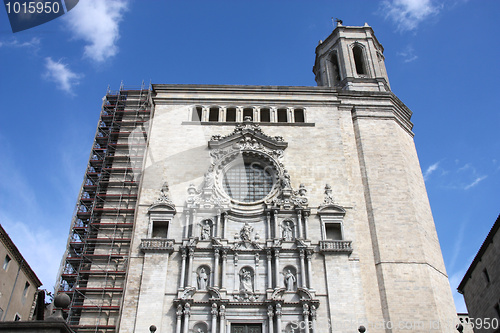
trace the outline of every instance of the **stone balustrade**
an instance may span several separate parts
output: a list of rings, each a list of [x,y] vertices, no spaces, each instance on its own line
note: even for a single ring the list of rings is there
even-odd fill
[[[329,252],[346,253],[350,253],[353,251],[352,246],[352,241],[342,240],[321,240],[319,243],[320,251],[323,252]]]
[[[149,238],[145,239],[141,239],[140,249],[144,252],[172,252],[174,249],[174,242],[176,242],[172,239],[158,238]]]

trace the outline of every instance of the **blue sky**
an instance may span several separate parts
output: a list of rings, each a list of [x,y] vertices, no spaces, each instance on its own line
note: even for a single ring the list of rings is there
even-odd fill
[[[108,86],[113,90],[119,89],[121,81],[126,86],[140,86],[142,82],[170,83],[272,85],[315,86],[312,70],[317,42],[328,37],[333,28],[331,17],[341,18],[345,25],[362,25],[367,21],[385,48],[386,63],[392,90],[413,112],[415,140],[452,289],[456,288],[500,211],[500,141],[497,134],[500,118],[497,104],[500,50],[499,1],[431,0],[349,1],[199,1],[82,0],[72,11],[55,20],[34,28],[12,34],[5,10],[0,9],[0,95],[1,99],[0,144],[0,221],[47,288],[52,290],[65,246],[71,219],[92,143],[103,97]],[[462,297],[455,293],[457,311],[466,312]]]

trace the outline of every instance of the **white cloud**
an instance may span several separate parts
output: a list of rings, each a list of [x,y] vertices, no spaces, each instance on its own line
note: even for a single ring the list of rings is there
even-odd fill
[[[122,21],[124,12],[127,10],[127,0],[108,0],[104,1],[100,0],[82,0],[75,8],[66,15],[65,21],[72,32],[77,39],[82,39],[89,44],[84,47],[84,51],[85,56],[97,62],[102,62],[118,53],[118,48],[116,44],[119,38],[119,23]]]
[[[480,177],[476,177],[476,179],[471,183],[465,186],[464,189],[467,190],[475,186],[480,182],[488,177],[486,176],[478,176]]]
[[[432,0],[393,0],[391,1],[387,0],[382,2],[381,8],[386,18],[391,19],[397,26],[398,30],[403,31],[411,31],[416,29],[421,22],[430,17],[439,13],[442,7],[433,4]]]
[[[0,47],[24,48],[32,48],[36,50],[38,50],[40,46],[41,41],[40,38],[34,37],[31,40],[23,42],[21,42],[16,38],[14,38],[9,41],[0,41]]]
[[[397,55],[402,57],[404,62],[407,63],[414,61],[418,58],[417,54],[416,56],[413,47],[410,45],[408,45],[405,50],[397,53]]]
[[[424,180],[427,180],[432,173],[438,168],[439,164],[439,162],[437,162],[428,167],[424,174]]]
[[[45,76],[47,79],[56,83],[60,89],[65,91],[70,94],[72,94],[72,87],[79,84],[79,81],[83,75],[72,72],[67,65],[60,62],[53,61],[51,57],[47,57],[45,67],[46,65],[46,71]]]

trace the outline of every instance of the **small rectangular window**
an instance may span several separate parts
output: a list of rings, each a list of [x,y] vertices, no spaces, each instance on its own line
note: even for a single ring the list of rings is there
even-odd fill
[[[262,108],[260,111],[260,121],[263,122],[270,122],[270,109],[268,108]]]
[[[152,233],[152,237],[155,238],[167,238],[168,230],[168,221],[153,221]]]
[[[326,237],[329,240],[342,240],[341,224],[339,223],[328,223],[325,225]]]
[[[287,109],[283,108],[277,110],[278,122],[287,122]]]
[[[31,283],[27,282],[26,281],[25,286],[23,293],[23,297],[27,297],[30,285],[30,284]]]
[[[297,123],[303,123],[305,122],[304,111],[303,109],[295,109],[294,112],[294,121]]]
[[[4,260],[3,267],[4,270],[7,270],[9,264],[11,260],[11,259],[7,254]]]
[[[236,108],[227,108],[226,111],[226,122],[235,122],[236,120]]]

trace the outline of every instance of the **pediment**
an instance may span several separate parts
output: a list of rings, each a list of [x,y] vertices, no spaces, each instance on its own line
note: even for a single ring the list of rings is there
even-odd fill
[[[345,209],[341,206],[334,204],[328,204],[326,205],[322,205],[318,207],[318,214],[321,215],[333,215],[344,216],[346,213]]]
[[[151,205],[148,209],[148,213],[154,212],[157,213],[171,213],[175,214],[176,212],[175,205],[171,203],[161,202],[159,203],[155,203]]]
[[[236,244],[235,243],[234,250],[237,251],[252,251],[256,250],[259,251],[263,249],[258,243],[251,241],[241,241]]]
[[[258,124],[256,124],[249,120],[245,120],[244,123],[237,125],[233,132],[226,136],[216,135],[212,136],[208,144],[210,149],[223,149],[229,147],[237,149],[258,149],[264,147],[271,150],[284,150],[288,145],[281,136],[274,136],[274,137],[264,134],[262,130]]]

